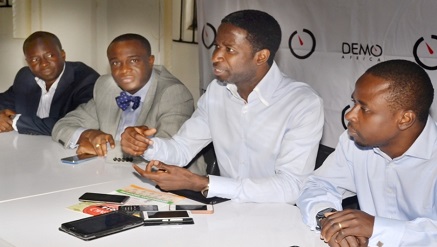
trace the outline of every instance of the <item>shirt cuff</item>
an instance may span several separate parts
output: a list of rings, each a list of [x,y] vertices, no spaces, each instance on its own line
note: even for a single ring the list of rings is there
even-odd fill
[[[66,147],[72,149],[77,148],[78,144],[77,143],[82,133],[86,130],[88,130],[84,128],[80,127],[73,133],[73,134],[68,143]]]
[[[208,198],[217,196],[218,197],[233,199],[237,198],[239,193],[239,187],[241,186],[241,182],[237,180],[230,178],[219,176],[217,176],[209,175],[209,185]]]
[[[141,155],[144,159],[148,161],[153,160],[155,156],[156,150],[159,150],[159,139],[156,139],[152,137],[153,138],[149,138],[153,141],[153,144],[148,146],[147,150]]]
[[[404,221],[379,217],[375,217],[372,236],[369,240],[369,246],[400,246],[401,239],[404,234],[406,228],[406,224]]]
[[[17,126],[17,122],[21,115],[22,114],[16,114],[12,120],[13,120],[12,126],[15,131],[18,131]]]

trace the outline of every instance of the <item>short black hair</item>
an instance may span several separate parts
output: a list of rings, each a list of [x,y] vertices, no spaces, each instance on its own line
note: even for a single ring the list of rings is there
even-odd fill
[[[254,52],[259,51],[263,49],[268,49],[270,52],[270,56],[267,63],[271,66],[273,62],[273,60],[281,42],[282,35],[280,26],[276,19],[267,13],[257,10],[241,10],[232,13],[223,18],[221,24],[228,23],[242,29],[246,30],[248,34],[247,37],[248,40],[252,45]]]
[[[126,33],[128,34],[123,34],[113,39],[108,47],[108,50],[111,45],[112,44],[117,42],[126,41],[135,40],[139,41],[142,45],[147,51],[149,56],[152,54],[151,51],[151,46],[148,40],[144,37],[138,34],[132,33]]]
[[[390,83],[388,90],[389,90],[389,94],[386,98],[392,110],[394,111],[402,109],[405,110],[411,110],[416,113],[418,120],[423,123],[426,123],[429,114],[429,110],[433,101],[434,93],[434,89],[430,78],[424,69],[415,63],[407,60],[402,60],[390,60],[383,62],[377,64],[367,70],[366,73],[382,78]]]
[[[58,46],[60,50],[62,50],[62,46],[60,41],[58,37],[54,34],[49,32],[43,31],[37,31],[33,33],[28,37],[26,38],[23,44],[23,51],[25,54],[25,50],[28,44],[38,39],[50,39]]]

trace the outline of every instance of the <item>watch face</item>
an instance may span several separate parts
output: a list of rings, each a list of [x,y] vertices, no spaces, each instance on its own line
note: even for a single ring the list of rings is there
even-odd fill
[[[327,217],[325,215],[326,213],[335,212],[336,212],[336,210],[332,208],[326,208],[326,209],[319,211],[316,216],[317,227],[316,228],[317,230],[321,230],[321,220]]]
[[[205,197],[209,196],[208,195],[208,189],[205,189],[201,191],[202,195]]]

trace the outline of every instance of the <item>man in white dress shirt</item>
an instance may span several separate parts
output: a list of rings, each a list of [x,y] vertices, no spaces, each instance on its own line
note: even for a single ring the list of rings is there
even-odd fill
[[[343,133],[335,150],[318,170],[306,182],[297,203],[301,210],[304,222],[312,228],[321,230],[321,237],[331,246],[437,246],[437,127],[435,122],[429,115],[429,110],[433,100],[434,90],[428,75],[421,67],[411,61],[401,60],[390,60],[376,65],[367,70],[357,81],[352,95],[353,107],[346,115],[348,122],[348,130]],[[357,195],[361,210],[342,209],[341,203],[343,198],[355,194]]]
[[[148,139],[151,130],[144,126],[140,128],[127,128],[123,134],[121,144],[124,151],[133,155],[141,155],[148,160],[154,160],[143,170],[134,165],[136,171],[155,182],[164,190],[187,189],[200,192],[208,198],[217,196],[243,202],[284,202],[295,203],[304,179],[313,171],[324,120],[322,99],[307,84],[296,81],[282,73],[273,59],[281,41],[281,29],[276,20],[265,12],[254,10],[244,10],[232,13],[223,19],[217,33],[212,59],[216,80],[212,81],[204,95],[199,99],[198,107],[191,118],[187,120],[176,135],[168,139],[152,137]],[[180,168],[185,165],[204,147],[212,141],[214,146],[221,176],[198,176]],[[162,171],[152,172],[153,165]]]

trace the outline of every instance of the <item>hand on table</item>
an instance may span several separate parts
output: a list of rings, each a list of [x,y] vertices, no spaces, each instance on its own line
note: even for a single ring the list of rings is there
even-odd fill
[[[129,127],[125,129],[121,136],[121,147],[124,152],[133,156],[140,156],[146,151],[149,146],[153,144],[153,141],[148,138],[157,132],[157,130],[153,128],[150,129],[146,126],[135,126],[133,127]]]
[[[144,170],[134,164],[133,166],[136,171],[142,176],[156,183],[161,189],[166,190],[175,190],[186,189],[196,191],[200,191],[208,185],[209,179],[206,177],[195,174],[186,169],[177,166],[167,165],[155,160],[151,160],[148,164]]]
[[[321,238],[325,240],[330,246],[367,246],[368,240],[371,236],[373,232],[374,216],[368,214],[362,211],[358,210],[347,209],[347,210],[335,212],[329,215],[321,221]],[[342,242],[346,240],[348,245]]]
[[[338,234],[337,232],[334,237],[329,241],[326,241],[330,247],[367,247],[368,245],[368,238],[364,237],[348,236],[343,239],[339,242],[337,243],[335,239],[335,238]]]
[[[78,154],[88,153],[89,154],[95,154],[99,156],[106,156],[107,152],[108,152],[107,147],[107,143],[109,143],[111,148],[115,148],[115,142],[112,136],[103,132],[99,130],[90,129],[83,132],[80,137],[78,141],[79,146],[76,152]]]
[[[0,111],[0,132],[8,132],[13,130],[12,123],[13,125],[13,121],[11,117],[15,115],[17,113],[14,111],[9,109],[5,109]]]

